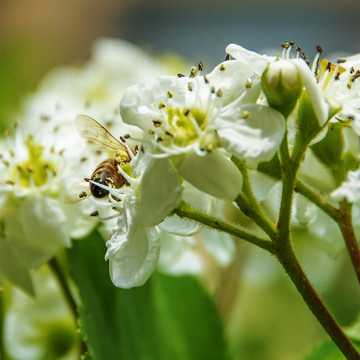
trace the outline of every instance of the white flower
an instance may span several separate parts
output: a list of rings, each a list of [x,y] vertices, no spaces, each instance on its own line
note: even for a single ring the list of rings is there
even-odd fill
[[[349,203],[354,203],[360,201],[360,169],[355,171],[350,171],[348,174],[347,180],[340,185],[342,186],[339,187],[330,194],[332,198],[340,201],[345,199]]]
[[[305,87],[311,101],[320,126],[324,125],[328,119],[329,115],[329,107],[324,98],[321,87],[317,84],[316,79],[314,74],[305,61],[299,58],[293,59],[289,59],[289,52],[288,52],[285,59],[281,61],[289,62],[295,66]],[[237,44],[229,44],[226,48],[226,52],[232,57],[239,60],[245,61],[256,74],[261,75],[268,65],[280,59],[276,57],[261,55],[255,52],[248,50]]]
[[[175,171],[168,159],[154,159],[139,153],[127,166],[119,166],[119,170],[130,185],[119,189],[112,188],[95,183],[99,186],[109,191],[109,203],[97,202],[100,206],[106,204],[118,210],[118,220],[115,232],[107,244],[108,249],[105,258],[109,260],[110,275],[115,287],[129,288],[142,285],[153,272],[158,262],[160,247],[158,239],[158,231],[155,227],[167,217],[180,203],[182,190],[179,176]],[[126,168],[128,173],[121,169]]]
[[[24,138],[19,129],[15,135],[15,139],[7,138],[7,144],[2,143],[1,153],[2,157],[0,187],[0,200],[1,206],[0,215],[1,229],[0,240],[3,249],[7,251],[2,257],[8,256],[16,260],[12,266],[1,266],[3,274],[18,285],[31,292],[27,276],[20,279],[16,271],[15,264],[19,264],[19,271],[24,273],[26,268],[36,268],[51,258],[59,248],[70,244],[69,233],[63,208],[64,182],[63,176],[64,164],[62,154],[40,145],[41,134],[37,139],[30,135]]]
[[[79,354],[76,324],[56,282],[51,275],[50,271],[43,266],[38,272],[31,274],[35,285],[36,297],[31,297],[14,288],[6,290],[12,290],[7,293],[6,311],[4,315],[3,330],[3,337],[4,347],[8,355],[15,359],[20,360],[54,359],[71,360],[75,360],[79,358]]]
[[[230,160],[227,152],[244,160],[255,162],[270,160],[278,149],[285,132],[285,121],[282,115],[273,109],[255,103],[260,91],[259,85],[249,89],[249,79],[254,73],[244,61],[227,61],[217,66],[209,75],[197,76],[193,70],[191,76],[178,78],[167,76],[161,77],[151,87],[140,83],[128,88],[121,101],[120,110],[124,122],[137,126],[144,130],[143,142],[145,149],[155,157],[169,157],[181,176],[199,189],[219,198],[231,201],[235,199],[242,187],[242,177],[238,169]]]

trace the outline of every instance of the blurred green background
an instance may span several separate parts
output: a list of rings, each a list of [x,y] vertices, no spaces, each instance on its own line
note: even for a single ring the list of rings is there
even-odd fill
[[[188,59],[191,63],[204,62],[206,71],[223,59],[225,46],[232,41],[258,51],[280,49],[279,43],[293,40],[307,52],[309,60],[315,55],[315,46],[321,44],[326,55],[336,53],[343,55],[360,52],[359,23],[360,2],[349,0],[288,1],[284,0],[223,1],[155,0],[148,2],[136,0],[129,1],[109,0],[104,1],[86,0],[55,0],[51,2],[43,0],[1,0],[0,5],[0,130],[3,132],[11,118],[20,110],[22,96],[36,89],[36,85],[47,72],[55,66],[81,63],[89,58],[92,43],[99,37],[117,37],[145,46],[153,53],[174,52]],[[242,244],[239,248],[239,258],[230,269],[217,274],[217,281],[209,280],[207,286],[213,294],[224,317],[233,359],[264,360],[300,359],[326,337],[279,265],[267,254]],[[346,253],[342,254],[335,262],[319,251],[299,242],[297,246],[311,279],[341,325],[349,325],[359,311],[360,291]]]

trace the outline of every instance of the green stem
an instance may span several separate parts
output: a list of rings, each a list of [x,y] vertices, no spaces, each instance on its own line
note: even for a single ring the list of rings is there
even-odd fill
[[[256,198],[254,195],[250,182],[248,173],[245,161],[242,161],[235,157],[232,157],[232,160],[239,169],[241,171],[243,178],[243,191],[248,200],[254,209],[259,212],[261,211]]]
[[[185,202],[182,202],[179,207],[174,210],[174,213],[181,217],[189,219],[194,220],[209,227],[219,231],[222,231],[236,237],[240,238],[261,248],[271,253],[275,252],[274,251],[272,243],[269,241],[247,232],[239,228],[229,224],[219,219],[209,215],[203,213],[193,208]]]
[[[295,192],[296,192],[302,195],[312,202],[334,220],[338,221],[339,214],[339,210],[327,202],[321,197],[314,192],[301,182],[297,180],[295,183],[295,189],[294,187]]]
[[[338,221],[338,225],[341,231],[350,257],[357,276],[359,283],[360,281],[360,251],[359,247],[354,230],[352,220],[352,206],[344,200],[340,204],[340,215]]]
[[[68,282],[58,261],[55,256],[47,263],[53,272],[57,281],[61,288],[71,311],[73,315],[74,319],[78,319],[78,306],[75,301],[71,291],[68,285]],[[87,354],[87,346],[83,339],[81,335],[80,336],[81,341],[80,346],[80,350],[81,354]]]
[[[360,355],[359,354],[326,307],[312,286],[298,261],[292,249],[289,241],[279,241],[276,253],[276,255],[282,265],[306,303],[311,311],[328,334],[344,355],[349,360],[360,360]]]
[[[296,178],[297,172],[300,165],[301,159],[305,152],[308,144],[305,142],[300,141],[295,144],[293,151],[290,158],[286,137],[285,138],[280,148],[280,152],[283,174],[282,192],[280,210],[277,226],[281,238],[289,238],[290,234],[290,228],[291,214]]]
[[[249,217],[257,225],[272,239],[276,238],[277,232],[276,228],[255,206],[255,208],[245,199],[244,195],[240,194],[235,200],[236,203],[245,216]]]
[[[74,319],[77,319],[78,314],[77,309],[77,305],[73,297],[66,278],[56,257],[53,257],[48,263],[63,292],[64,295],[71,311],[74,317]]]

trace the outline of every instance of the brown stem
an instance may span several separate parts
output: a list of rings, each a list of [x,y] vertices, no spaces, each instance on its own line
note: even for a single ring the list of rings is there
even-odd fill
[[[348,360],[360,360],[360,355],[349,340],[317,294],[311,284],[303,270],[294,253],[289,242],[281,243],[279,241],[276,255],[282,265],[306,303],[314,315],[331,338]]]
[[[343,200],[340,205],[340,213],[338,223],[339,227],[341,231],[349,254],[359,282],[360,282],[360,251],[359,247],[354,230],[352,222],[352,208],[350,204],[348,204]]]

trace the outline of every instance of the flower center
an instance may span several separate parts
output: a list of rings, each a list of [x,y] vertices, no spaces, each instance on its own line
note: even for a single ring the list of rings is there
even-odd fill
[[[198,140],[201,132],[206,128],[206,122],[207,117],[205,113],[198,109],[186,109],[182,110],[178,108],[173,108],[169,107],[171,108],[167,108],[168,116],[168,121],[169,127],[165,134],[171,134],[173,141],[176,146],[183,147],[190,145]]]
[[[25,160],[14,164],[13,169],[11,174],[11,178],[14,182],[16,181],[22,187],[30,188],[31,186],[40,187],[46,184],[48,180],[49,173],[55,174],[55,168],[54,164],[48,161],[44,158],[43,153],[44,147],[37,143],[30,137],[24,142],[27,149],[28,154],[28,158]]]

